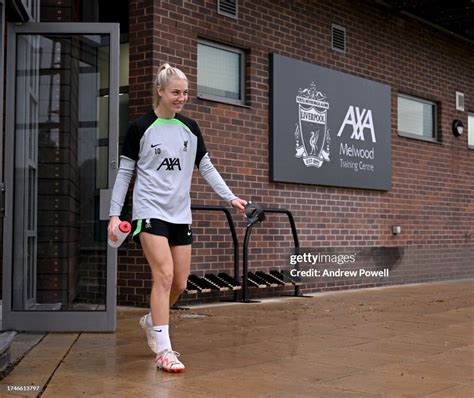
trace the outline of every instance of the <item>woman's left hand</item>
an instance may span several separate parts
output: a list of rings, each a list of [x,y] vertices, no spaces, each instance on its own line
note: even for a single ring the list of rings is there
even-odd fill
[[[240,211],[239,212],[242,216],[244,213],[244,208],[247,203],[248,202],[239,198],[238,198],[231,200],[231,206]]]

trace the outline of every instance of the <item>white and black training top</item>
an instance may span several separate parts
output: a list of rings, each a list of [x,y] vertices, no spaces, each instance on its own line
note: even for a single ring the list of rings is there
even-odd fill
[[[195,164],[204,178],[219,196],[224,200],[228,202],[236,198],[212,164],[208,155],[202,135],[197,123],[193,120],[178,114],[172,119],[163,119],[156,116],[153,109],[133,122],[127,132],[120,160],[120,164],[111,199],[110,216],[119,216],[121,212],[131,178],[136,166],[137,174],[133,194],[133,220],[155,218],[177,224],[192,224],[191,210],[190,192],[193,169]]]

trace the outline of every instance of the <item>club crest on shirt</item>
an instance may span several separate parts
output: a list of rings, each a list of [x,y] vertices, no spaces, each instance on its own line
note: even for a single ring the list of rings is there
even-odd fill
[[[183,145],[184,143],[183,151],[187,151],[187,149],[188,141],[184,141]]]

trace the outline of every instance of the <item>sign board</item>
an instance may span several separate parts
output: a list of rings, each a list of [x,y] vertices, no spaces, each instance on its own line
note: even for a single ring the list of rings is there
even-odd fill
[[[384,190],[391,190],[391,91],[390,86],[276,54],[271,54],[270,64],[271,72],[270,91],[270,177],[272,181]]]

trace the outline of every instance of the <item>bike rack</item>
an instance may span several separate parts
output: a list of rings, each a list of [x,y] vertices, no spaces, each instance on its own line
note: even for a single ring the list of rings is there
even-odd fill
[[[233,243],[234,255],[234,279],[238,282],[240,282],[239,269],[239,244],[235,228],[232,217],[230,211],[226,207],[220,206],[196,205],[192,205],[190,210],[203,211],[224,212],[226,216],[231,234]],[[217,286],[218,281],[207,280],[205,281],[215,286]],[[236,288],[234,290],[234,301],[238,300]],[[232,281],[226,281],[228,286]],[[220,288],[221,292],[224,289]]]
[[[301,282],[292,278],[288,273],[273,270],[269,273],[261,272],[252,273],[248,271],[248,248],[253,227],[257,221],[249,219],[245,235],[243,247],[243,267],[242,284],[241,279],[239,265],[239,244],[233,220],[230,211],[226,207],[220,206],[193,205],[190,210],[197,211],[202,211],[223,212],[226,216],[231,234],[233,243],[234,255],[234,278],[224,272],[217,275],[207,274],[203,277],[198,277],[195,275],[190,275],[187,282],[187,293],[205,293],[217,290],[222,292],[233,290],[234,294],[234,299],[229,301],[250,303],[255,301],[250,300],[249,293],[249,281],[253,286],[262,287],[268,287],[287,286],[294,285],[294,292],[290,297],[305,297],[300,292],[299,286]],[[259,207],[264,214],[273,213],[286,214],[290,223],[292,235],[294,243],[294,250],[296,254],[299,247],[299,240],[293,216],[290,210],[277,208],[263,208]],[[240,299],[238,290],[241,290]],[[180,307],[172,307],[176,309],[180,309]]]
[[[241,300],[238,301],[249,303],[254,301],[250,300],[249,293],[249,288],[248,253],[248,246],[254,224],[250,224],[247,228],[244,240],[243,249],[243,272],[242,291]],[[263,208],[263,213],[278,213],[287,215],[290,223],[294,244],[295,254],[300,247],[296,227],[292,213],[288,209],[272,208]],[[294,293],[291,297],[304,297],[299,290],[299,283],[291,279],[290,279],[294,286]],[[270,276],[276,279],[275,274],[271,272]],[[282,274],[282,279],[277,279],[283,281],[284,274]]]

